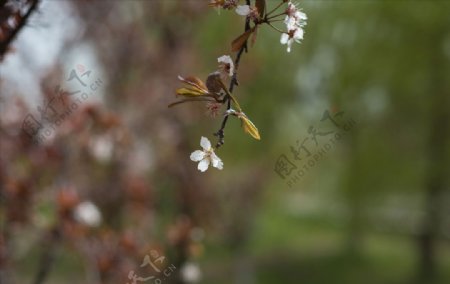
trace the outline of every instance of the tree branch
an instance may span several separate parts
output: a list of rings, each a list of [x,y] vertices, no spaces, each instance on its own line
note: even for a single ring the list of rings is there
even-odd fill
[[[27,12],[26,13],[21,19],[17,25],[17,26],[13,28],[11,32],[6,35],[6,39],[4,41],[0,42],[0,60],[3,58],[8,49],[10,45],[14,40],[20,31],[26,24],[31,14],[36,10],[40,0],[30,0],[31,5]]]
[[[237,53],[236,58],[234,62],[235,68],[233,75],[231,79],[229,89],[229,93],[233,93],[234,87],[239,85],[237,77],[237,73],[242,55],[245,49],[246,53],[248,50],[247,46],[248,40],[248,38]],[[223,120],[220,128],[215,134],[214,132],[214,136],[218,136],[219,140],[216,145],[216,149],[217,149],[224,144],[224,130],[226,126],[228,119],[228,115],[226,115]],[[245,32],[246,32],[251,29],[250,28],[250,20],[247,16],[245,24]],[[228,96],[226,97],[227,103],[227,111],[231,109],[231,98],[232,97]],[[246,0],[246,4],[250,6],[250,0]]]
[[[45,237],[42,252],[41,258],[39,263],[39,267],[36,275],[33,281],[33,284],[40,284],[44,283],[50,272],[54,261],[56,247],[61,239],[61,235],[62,233],[58,225],[54,226],[56,227],[51,228],[47,235]]]

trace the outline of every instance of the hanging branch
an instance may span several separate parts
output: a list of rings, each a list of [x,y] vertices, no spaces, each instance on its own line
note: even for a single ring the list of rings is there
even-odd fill
[[[169,105],[170,107],[193,101],[207,102],[207,108],[213,118],[222,106],[226,104],[226,109],[219,130],[213,134],[218,140],[213,148],[207,137],[201,137],[200,144],[203,150],[196,150],[191,154],[190,159],[195,162],[199,162],[198,169],[203,172],[207,170],[210,164],[219,169],[223,169],[223,161],[214,153],[224,144],[225,130],[230,114],[238,118],[244,131],[256,140],[261,139],[258,129],[244,112],[233,93],[235,87],[239,85],[238,76],[239,67],[243,53],[248,51],[248,43],[250,38],[252,46],[256,39],[258,28],[265,24],[275,31],[281,34],[280,43],[287,46],[287,51],[291,52],[292,43],[302,41],[304,32],[303,28],[306,24],[307,16],[289,0],[282,0],[270,11],[266,13],[266,0],[245,1],[246,5],[238,5],[239,0],[210,0],[209,6],[219,9],[234,10],[239,15],[245,17],[244,32],[231,43],[231,51],[236,53],[234,61],[229,55],[224,55],[218,58],[219,66],[218,70],[209,74],[205,83],[196,77],[183,77],[179,76],[179,80],[188,86],[176,90],[177,95],[185,98]],[[286,25],[286,32],[273,24],[281,21]],[[224,82],[230,80],[229,87],[225,86]],[[287,7],[282,8],[283,4]]]
[[[229,92],[232,93],[234,89],[235,86],[238,86],[237,72],[241,58],[242,55],[245,49],[246,53],[248,50],[248,38],[247,38],[237,53],[236,58],[234,61],[235,69],[232,77],[231,80],[229,88]],[[225,115],[222,122],[220,129],[215,133],[213,135],[218,137],[218,141],[216,145],[216,149],[217,149],[224,144],[224,130],[226,126],[228,119],[229,115]],[[245,25],[245,29],[244,34],[248,32],[250,29],[250,19],[246,17]],[[231,98],[227,96],[227,110],[228,112],[231,108]],[[250,6],[250,0],[246,0],[248,6],[249,4]]]

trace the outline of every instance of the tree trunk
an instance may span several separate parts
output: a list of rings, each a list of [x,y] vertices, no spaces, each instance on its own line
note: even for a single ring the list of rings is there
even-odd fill
[[[443,208],[444,196],[446,188],[446,177],[448,166],[445,153],[446,147],[449,143],[450,121],[449,110],[449,94],[445,85],[445,66],[442,65],[446,62],[441,50],[443,34],[441,33],[431,41],[436,48],[431,59],[430,90],[429,96],[431,100],[430,121],[430,132],[428,140],[428,160],[429,166],[425,178],[425,214],[418,240],[419,266],[419,283],[429,283],[435,280],[436,276],[436,243],[441,222],[441,212]]]

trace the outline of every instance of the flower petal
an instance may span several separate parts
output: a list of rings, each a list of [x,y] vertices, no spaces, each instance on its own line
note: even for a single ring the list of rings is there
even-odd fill
[[[284,21],[285,24],[287,28],[287,30],[291,30],[295,28],[296,24],[296,22],[295,18],[287,16],[286,17]]]
[[[231,57],[227,55],[224,55],[218,58],[219,65],[220,64],[224,64],[221,66],[226,66],[229,68],[224,68],[224,71],[229,71],[226,73],[228,73],[227,75],[231,77],[233,75],[234,71],[234,63]],[[226,70],[227,69],[229,70]]]
[[[281,36],[280,43],[283,44],[287,44],[289,39],[289,35],[287,33],[283,33]]]
[[[198,170],[202,171],[200,172],[204,172],[208,169],[210,162],[211,161],[207,158],[204,158],[206,159],[201,160],[198,165]]]
[[[223,163],[221,159],[214,153],[212,153],[211,158],[212,163],[213,167],[217,168],[221,170],[223,169]]]
[[[239,5],[235,10],[237,14],[238,14],[242,16],[247,16],[250,12],[250,6],[248,5]]]
[[[291,50],[292,40],[289,40],[287,44],[287,51],[289,54]]]
[[[298,19],[303,20],[307,20],[307,16],[304,12],[300,11],[296,11],[295,13],[295,17]]]
[[[200,144],[202,148],[206,151],[210,150],[211,148],[211,144],[209,140],[208,139],[208,138],[202,136],[201,139]]]
[[[294,35],[294,39],[297,41],[299,41],[303,39],[304,32],[303,29],[299,28],[295,31]]]
[[[197,150],[192,153],[191,152],[190,158],[192,161],[197,162],[202,160],[203,158],[204,160],[205,155],[206,155],[204,151],[198,150]]]
[[[220,63],[233,64],[233,62],[232,58],[228,55],[224,55],[220,57],[219,56],[218,61]]]

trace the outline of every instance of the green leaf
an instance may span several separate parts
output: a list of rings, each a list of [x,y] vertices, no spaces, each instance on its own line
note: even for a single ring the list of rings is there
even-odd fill
[[[176,90],[177,95],[185,96],[188,97],[192,97],[208,95],[209,93],[197,88],[193,87],[194,88],[180,88]]]
[[[257,140],[260,140],[260,136],[259,132],[257,128],[244,113],[241,113],[237,116],[239,117],[241,121],[241,125],[246,133],[247,133]]]

